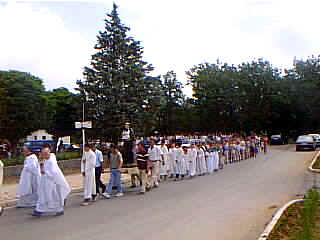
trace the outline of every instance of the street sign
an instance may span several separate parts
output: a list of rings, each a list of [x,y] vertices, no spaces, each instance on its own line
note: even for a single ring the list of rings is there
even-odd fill
[[[85,122],[75,122],[75,127],[76,129],[87,128],[92,128],[92,121],[87,121]]]
[[[85,121],[87,122],[82,122],[82,128],[92,128],[92,122],[90,121]]]

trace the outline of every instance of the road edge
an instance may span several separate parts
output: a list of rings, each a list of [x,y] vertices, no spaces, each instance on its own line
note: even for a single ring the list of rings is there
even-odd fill
[[[271,220],[265,228],[264,230],[258,239],[259,240],[265,240],[267,239],[274,228],[276,224],[277,224],[282,215],[285,211],[288,208],[292,205],[298,202],[301,202],[305,200],[303,199],[295,199],[297,200],[293,200],[285,204],[284,206],[277,210],[277,211],[274,216],[273,216]]]
[[[320,155],[320,151],[319,150],[315,156],[314,156],[312,161],[309,167],[308,168],[309,171],[315,173],[320,173],[320,169],[314,169],[313,166],[317,159]]]

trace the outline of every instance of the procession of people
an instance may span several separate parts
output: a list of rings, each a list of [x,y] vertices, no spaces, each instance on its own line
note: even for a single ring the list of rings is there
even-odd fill
[[[130,148],[130,154],[126,156],[131,156],[130,164],[124,165],[124,158],[118,145],[113,143],[110,147],[111,151],[107,160],[110,170],[109,184],[105,185],[101,180],[104,158],[102,152],[94,145],[86,144],[81,161],[81,173],[83,177],[83,199],[82,206],[87,206],[102,198],[108,199],[113,196],[121,198],[124,194],[121,182],[121,176],[126,169],[131,178],[131,188],[138,188],[138,193],[142,194],[159,187],[161,183],[169,180],[180,181],[210,174],[222,170],[226,164],[234,164],[247,159],[255,159],[259,152],[267,153],[267,138],[255,136],[245,138],[237,135],[223,135],[204,139],[200,138],[194,139],[186,136],[179,139],[170,137],[150,138],[146,140],[136,140],[126,143]],[[33,208],[33,216],[50,215],[60,216],[64,214],[64,207],[71,189],[58,165],[55,154],[50,152],[50,145],[44,145],[39,158],[26,146],[22,149],[25,159],[17,191],[18,199],[16,208]],[[0,185],[2,182],[2,170],[0,161]],[[127,135],[125,140],[131,139]],[[4,210],[0,208],[0,215]],[[115,188],[117,193],[113,194]]]

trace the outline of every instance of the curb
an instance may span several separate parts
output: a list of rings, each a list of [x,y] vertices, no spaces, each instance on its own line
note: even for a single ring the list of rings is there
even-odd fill
[[[263,232],[258,239],[259,240],[266,240],[269,236],[272,231],[282,215],[288,207],[289,207],[295,203],[304,201],[304,199],[297,199],[289,202],[282,207],[278,210],[277,211],[271,220],[268,224]]]
[[[13,200],[9,200],[5,202],[1,203],[1,206],[5,208],[11,208],[15,206],[16,206],[18,199],[11,199]],[[81,188],[76,188],[72,189],[69,195],[70,197],[70,195],[79,193],[83,192],[83,187],[79,187]],[[126,179],[121,182],[122,184],[126,184],[130,182],[130,179]]]
[[[320,151],[318,151],[318,152],[313,159],[309,167],[308,168],[309,171],[315,173],[320,173],[320,169],[314,169],[313,166],[317,159],[320,155]]]

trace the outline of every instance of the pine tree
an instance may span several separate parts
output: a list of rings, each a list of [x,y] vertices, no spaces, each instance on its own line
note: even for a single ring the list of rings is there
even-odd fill
[[[112,140],[116,140],[119,135],[124,122],[128,121],[135,125],[139,115],[143,114],[144,109],[142,107],[148,94],[147,74],[153,70],[153,66],[142,60],[143,49],[140,44],[140,42],[135,40],[126,34],[131,30],[121,22],[117,10],[118,6],[114,3],[112,12],[108,14],[105,20],[105,27],[104,32],[100,31],[97,37],[97,43],[94,48],[98,52],[92,55],[91,63],[91,67],[85,67],[84,74],[85,81],[78,81],[79,88],[83,96],[90,100],[85,105],[90,109],[89,116],[93,121],[94,127],[99,131],[101,135],[112,138]]]

